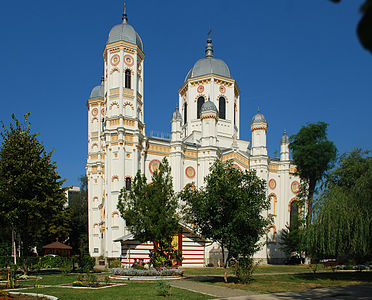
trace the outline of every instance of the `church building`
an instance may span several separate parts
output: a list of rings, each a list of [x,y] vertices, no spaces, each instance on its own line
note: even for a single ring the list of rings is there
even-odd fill
[[[103,54],[104,64],[104,74],[100,85],[94,87],[87,102],[88,112],[88,155],[86,169],[88,180],[89,249],[90,255],[97,258],[103,256],[107,260],[120,259],[125,264],[130,265],[134,258],[147,258],[148,251],[153,247],[150,243],[140,244],[127,229],[117,207],[119,193],[123,187],[129,190],[134,177],[139,169],[148,179],[158,167],[162,159],[166,156],[170,164],[175,192],[180,190],[190,183],[198,189],[202,186],[211,166],[217,158],[223,161],[232,160],[235,167],[241,170],[253,169],[259,177],[267,181],[267,196],[272,204],[268,213],[274,216],[261,250],[255,254],[255,258],[269,262],[281,262],[285,256],[280,250],[277,235],[298,211],[296,203],[301,181],[294,174],[296,170],[289,157],[289,141],[285,131],[280,141],[280,158],[269,158],[267,150],[266,136],[269,125],[263,114],[259,110],[250,121],[240,117],[240,90],[227,65],[224,61],[215,57],[211,37],[207,40],[204,57],[198,60],[190,70],[185,70],[185,81],[180,83],[178,102],[173,103],[174,113],[169,118],[171,125],[170,138],[160,138],[146,135],[145,128],[144,108],[146,101],[144,94],[144,64],[145,56],[143,44],[140,36],[128,22],[127,16],[124,11],[122,22],[111,29]],[[218,249],[203,238],[194,234],[186,225],[178,237],[178,246],[183,252],[183,266],[205,266],[212,263],[212,256]],[[251,127],[252,141],[240,140],[240,124]]]

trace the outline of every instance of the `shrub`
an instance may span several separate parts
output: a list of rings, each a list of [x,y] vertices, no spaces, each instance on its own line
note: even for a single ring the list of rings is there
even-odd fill
[[[80,257],[78,264],[79,262],[79,268],[85,272],[92,271],[95,265],[95,258],[87,255]]]
[[[254,263],[254,260],[250,257],[243,257],[236,260],[231,263],[231,264],[238,281],[245,284],[252,280],[252,275],[258,265],[258,263]]]
[[[110,268],[119,268],[121,267],[121,263],[120,260],[113,260],[110,264]]]
[[[166,282],[162,281],[158,281],[156,287],[159,295],[165,297],[167,297],[171,295],[171,285]]]
[[[111,272],[115,275],[126,276],[183,276],[184,270],[180,269],[165,269],[165,268],[158,271],[158,270],[152,268],[147,270],[145,269],[143,270],[131,268],[126,269],[122,268],[113,268]]]

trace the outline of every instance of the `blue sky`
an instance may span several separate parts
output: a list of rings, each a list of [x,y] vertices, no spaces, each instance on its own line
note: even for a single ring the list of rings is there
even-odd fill
[[[215,57],[223,59],[228,65],[241,90],[241,138],[251,140],[250,121],[259,106],[269,123],[268,145],[270,156],[279,148],[279,140],[285,128],[290,136],[308,122],[323,121],[329,123],[329,139],[333,141],[341,153],[355,148],[372,149],[371,126],[372,98],[372,55],[361,47],[356,35],[356,27],[360,18],[359,9],[362,0],[344,1],[338,4],[325,0],[300,1],[296,0],[196,1],[129,0],[127,6],[129,22],[141,36],[144,44],[145,60],[144,97],[146,130],[169,132],[171,115],[178,102],[178,91],[188,71],[199,58],[203,57],[208,29],[212,27],[212,36]],[[110,29],[121,21],[123,2],[118,0],[102,1],[95,0],[63,1],[48,0],[22,1],[3,1],[0,5],[0,75],[1,101],[0,119],[8,123],[12,112],[20,118],[30,110],[33,131],[40,132],[40,138],[48,150],[54,149],[53,158],[56,162],[61,176],[66,179],[66,185],[77,185],[79,175],[84,174],[87,151],[87,113],[86,102],[92,88],[99,84],[103,68],[102,54]]]

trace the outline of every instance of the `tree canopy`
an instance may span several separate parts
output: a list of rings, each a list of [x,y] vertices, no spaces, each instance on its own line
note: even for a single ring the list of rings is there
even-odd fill
[[[205,186],[199,190],[195,190],[189,186],[181,193],[181,198],[186,204],[186,212],[187,220],[193,224],[197,232],[206,238],[219,243],[222,249],[223,257],[226,249],[228,253],[224,263],[225,271],[225,281],[227,280],[226,273],[226,263],[232,257],[236,258],[252,256],[260,247],[258,242],[261,236],[265,233],[270,222],[270,218],[264,216],[264,211],[271,207],[265,193],[266,187],[265,181],[260,179],[256,176],[255,171],[246,171],[242,172],[233,166],[231,162],[222,162],[218,160],[211,166],[210,173],[205,179]]]
[[[339,159],[339,166],[332,171],[327,181],[326,188],[320,196],[319,201],[315,207],[313,224],[306,231],[306,247],[310,255],[317,257],[344,256],[353,259],[357,262],[372,258],[372,158],[367,156],[367,152],[363,152],[360,150],[356,150],[343,155]]]
[[[1,132],[2,142],[0,152],[0,216],[9,227],[16,232],[20,242],[22,255],[28,255],[34,246],[40,246],[46,234],[51,233],[57,236],[61,233],[67,235],[68,231],[63,225],[62,216],[65,212],[64,205],[66,201],[62,185],[63,181],[58,174],[56,163],[51,160],[52,152],[47,153],[42,143],[38,141],[38,134],[31,132],[31,127],[28,119],[29,113],[24,116],[24,121],[21,122],[12,114],[12,121],[7,127],[3,122]]]
[[[301,128],[298,133],[290,137],[290,143],[289,147],[292,152],[292,157],[298,173],[304,184],[302,185],[306,190],[306,205],[307,209],[306,224],[310,224],[312,215],[313,197],[316,186],[326,173],[333,165],[336,159],[337,149],[333,143],[327,139],[327,124],[323,122],[319,122],[315,123],[311,123]]]
[[[172,238],[179,230],[179,218],[177,213],[178,205],[178,199],[175,194],[173,188],[172,179],[170,175],[170,167],[166,158],[164,158],[157,171],[154,172],[151,178],[151,183],[148,183],[145,175],[138,172],[134,179],[133,185],[128,193],[124,186],[119,196],[118,208],[130,231],[140,242],[153,241],[160,255],[165,255],[170,249]]]

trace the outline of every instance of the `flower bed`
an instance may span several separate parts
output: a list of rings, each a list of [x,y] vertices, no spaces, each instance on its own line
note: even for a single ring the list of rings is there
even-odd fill
[[[112,271],[113,275],[126,276],[150,276],[154,277],[161,276],[175,276],[182,277],[184,273],[184,270],[180,269],[166,269],[166,268],[158,270],[154,269],[146,269],[140,270],[142,269],[128,268],[113,268]]]

